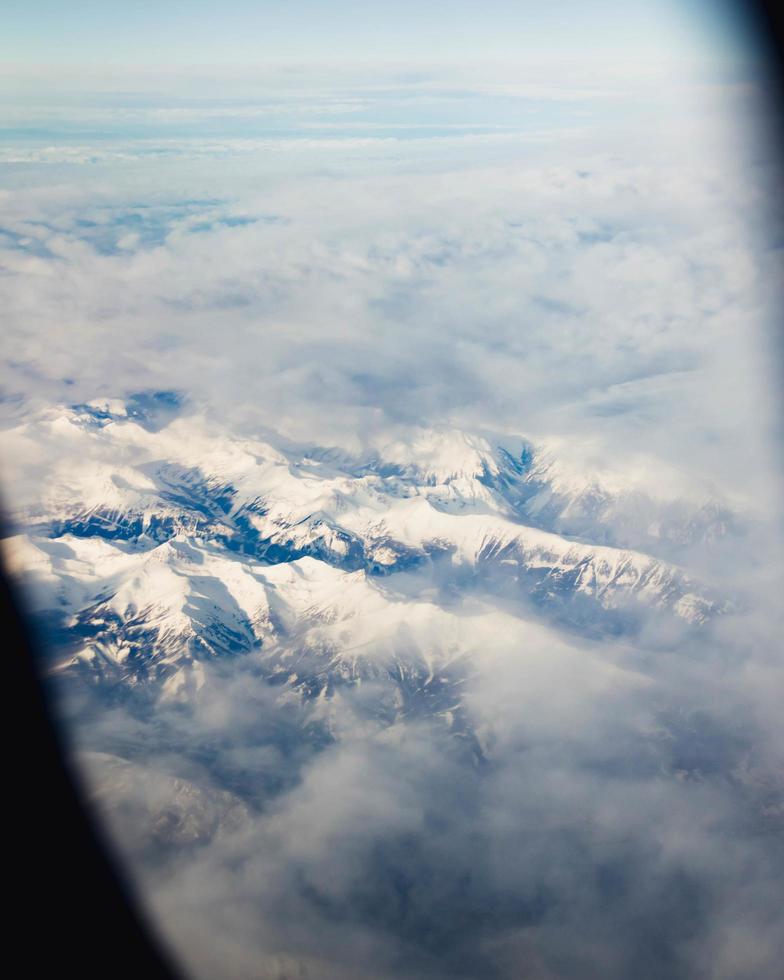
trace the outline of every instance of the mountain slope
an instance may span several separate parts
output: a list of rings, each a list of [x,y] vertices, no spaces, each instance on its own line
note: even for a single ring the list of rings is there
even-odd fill
[[[528,441],[426,429],[355,456],[336,450],[228,437],[197,416],[168,417],[159,425],[119,400],[106,404],[47,411],[7,434],[9,443],[54,459],[29,503],[16,510],[17,535],[10,543],[34,606],[52,622],[60,669],[117,691],[145,689],[147,696],[180,699],[194,696],[204,681],[203,664],[241,655],[256,655],[264,673],[306,698],[320,698],[365,679],[398,677],[399,699],[427,690],[436,711],[447,711],[453,693],[435,694],[438,671],[451,670],[448,692],[473,654],[455,605],[462,597],[490,603],[500,624],[503,602],[520,621],[541,619],[597,636],[632,635],[653,615],[698,627],[725,609],[728,601],[673,562],[638,549],[607,544],[606,526],[627,506],[630,540],[651,538],[651,514],[663,528],[676,510],[684,516],[680,532],[712,536],[733,531],[722,505],[650,497],[623,489],[589,480]]]

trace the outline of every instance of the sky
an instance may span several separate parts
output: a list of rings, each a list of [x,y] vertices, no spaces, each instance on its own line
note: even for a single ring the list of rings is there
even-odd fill
[[[262,436],[276,445],[370,459],[455,430],[497,442],[520,438],[551,447],[567,472],[620,489],[619,533],[639,494],[695,512],[726,507],[742,531],[683,548],[678,559],[737,603],[700,641],[683,631],[663,638],[653,618],[629,648],[520,621],[468,587],[456,609],[483,658],[469,698],[480,728],[493,734],[496,768],[480,776],[428,725],[411,724],[375,740],[350,739],[318,755],[287,756],[258,726],[275,705],[251,668],[216,672],[191,711],[162,710],[159,721],[173,740],[160,745],[134,714],[117,707],[86,717],[77,738],[89,748],[135,743],[139,794],[166,795],[159,774],[214,778],[177,748],[199,740],[228,747],[219,763],[258,770],[286,785],[240,832],[170,865],[140,856],[138,798],[116,815],[159,921],[175,936],[196,976],[280,978],[308,965],[316,978],[490,976],[506,980],[526,961],[530,979],[767,980],[781,953],[774,915],[781,893],[780,559],[780,410],[774,330],[780,316],[781,228],[771,189],[777,163],[764,139],[755,54],[730,8],[708,3],[209,3],[5,2],[0,43],[0,263],[4,324],[0,369],[0,495],[19,525],[83,488],[94,468],[132,466],[133,448],[65,438],[56,418],[72,406],[174,390],[178,421],[161,435],[139,434],[155,462],[174,439],[207,466],[222,444],[244,454]],[[360,696],[346,704],[347,719],[363,714]]]
[[[597,59],[622,56],[631,61],[641,58],[707,60],[738,57],[745,41],[731,5],[669,0],[660,2],[604,0],[588,3],[576,0],[552,4],[493,1],[480,6],[468,0],[394,3],[376,0],[358,6],[350,2],[254,2],[246,0],[219,6],[209,0],[158,4],[144,0],[132,3],[103,3],[78,0],[73,3],[11,1],[4,6],[3,56],[15,66],[113,66],[256,65],[291,62],[357,63],[384,62],[418,65],[533,59],[557,50],[559,57]]]

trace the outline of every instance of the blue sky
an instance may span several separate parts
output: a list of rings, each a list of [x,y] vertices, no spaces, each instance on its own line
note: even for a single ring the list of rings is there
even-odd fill
[[[744,35],[732,4],[702,0],[562,0],[558,3],[500,0],[479,3],[466,0],[430,0],[426,2],[375,0],[360,5],[346,0],[279,2],[192,0],[188,2],[100,2],[96,0],[6,0],[0,52],[5,63],[21,67],[69,65],[81,68],[119,66],[208,64],[226,66],[292,63],[390,63],[426,66],[443,63],[552,58],[602,59],[609,56],[631,60],[643,58],[714,62],[742,60]]]
[[[672,95],[673,85],[727,87],[754,75],[755,54],[733,3],[701,0],[564,0],[550,5],[524,0],[398,2],[371,0],[363,5],[347,2],[216,2],[124,3],[27,1],[4,3],[0,55],[0,144],[22,140],[104,142],[108,139],[183,138],[275,138],[296,135],[393,136],[399,139],[490,131],[513,133],[580,128],[589,120],[622,126],[631,114],[657,128],[663,113],[680,112],[686,103]]]

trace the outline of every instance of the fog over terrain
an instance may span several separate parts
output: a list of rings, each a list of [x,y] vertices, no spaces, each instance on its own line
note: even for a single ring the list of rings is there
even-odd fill
[[[0,108],[0,260],[4,329],[0,375],[2,495],[8,526],[2,553],[26,596],[69,754],[156,931],[195,980],[437,980],[774,980],[784,956],[784,766],[779,349],[781,223],[773,193],[776,165],[754,79],[698,59],[684,41],[671,59],[538,57],[480,65],[455,57],[437,66],[357,63],[131,69],[63,68],[61,86],[19,68]]]

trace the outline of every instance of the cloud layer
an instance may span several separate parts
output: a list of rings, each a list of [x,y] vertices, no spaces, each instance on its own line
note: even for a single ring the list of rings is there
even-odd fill
[[[285,96],[288,132],[237,137],[229,107],[145,106],[143,135],[124,130],[96,138],[15,136],[2,152],[0,251],[5,327],[2,374],[6,503],[15,515],[41,503],[42,486],[67,469],[132,466],[133,456],[74,458],[75,442],[19,428],[43,409],[173,391],[171,440],[196,429],[219,470],[221,440],[256,438],[360,456],[407,454],[425,429],[548,441],[582,472],[662,500],[719,501],[748,520],[748,533],[684,549],[683,563],[738,598],[734,612],[696,634],[650,620],[633,639],[592,639],[533,620],[474,582],[442,601],[459,623],[490,601],[463,689],[475,741],[456,739],[442,720],[415,718],[383,725],[371,709],[396,694],[385,680],[342,692],[332,706],[282,703],[250,660],[213,665],[194,704],[145,710],[81,700],[63,707],[77,749],[93,752],[84,770],[161,932],[196,978],[529,978],[533,980],[770,980],[784,952],[776,919],[782,900],[782,779],[778,586],[781,580],[776,403],[767,330],[779,302],[766,172],[754,155],[729,148],[743,128],[721,129],[712,102],[699,118],[678,87],[624,100],[619,86],[596,100],[455,88],[412,83],[388,96],[338,92],[323,106]],[[215,134],[171,133],[173,122],[201,125],[208,115]],[[270,128],[275,122],[269,100],[255,110]],[[395,131],[408,99],[411,131]],[[129,113],[116,105],[109,114],[127,128]],[[301,120],[316,111],[317,132]]]

